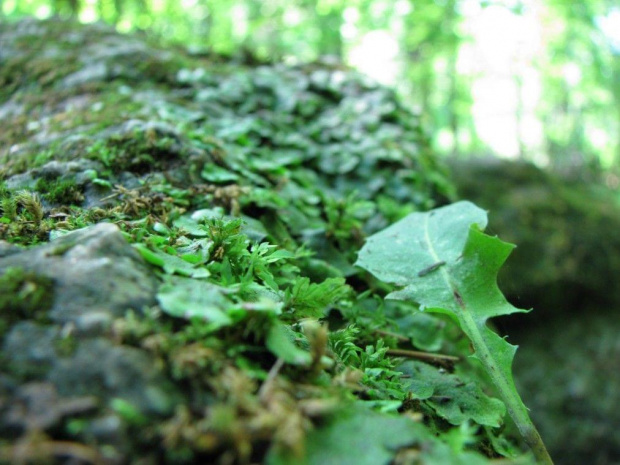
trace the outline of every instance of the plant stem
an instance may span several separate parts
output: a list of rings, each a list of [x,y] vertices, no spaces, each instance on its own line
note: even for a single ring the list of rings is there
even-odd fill
[[[553,462],[538,431],[529,416],[527,409],[510,381],[504,376],[495,358],[490,352],[477,325],[469,312],[461,312],[459,317],[474,347],[476,357],[480,360],[495,386],[509,413],[525,441],[532,451],[537,463],[545,465],[553,465]]]
[[[417,351],[401,349],[389,349],[386,354],[406,357],[429,361],[441,362],[446,363],[446,362],[453,363],[457,362],[461,359],[459,357],[447,355],[439,354]]]

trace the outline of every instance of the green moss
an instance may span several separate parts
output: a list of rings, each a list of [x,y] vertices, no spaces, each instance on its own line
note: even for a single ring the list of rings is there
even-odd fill
[[[15,243],[26,246],[33,245],[38,243],[47,241],[49,233],[57,221],[52,218],[45,218],[45,213],[38,194],[25,190],[13,192],[5,188],[0,194],[0,238]]]
[[[100,161],[115,173],[129,171],[140,174],[156,169],[161,170],[171,160],[177,158],[177,154],[172,150],[175,142],[171,137],[161,134],[155,130],[137,130],[130,134],[115,136],[105,140],[98,141],[89,147],[89,158]]]
[[[43,199],[51,203],[69,205],[80,203],[84,198],[82,194],[82,189],[77,185],[73,179],[52,179],[40,178],[36,183],[35,190],[41,194]]]
[[[42,150],[35,150],[13,154],[9,154],[8,151],[4,154],[0,154],[0,178],[7,178],[15,174],[22,173],[30,169],[41,166],[51,160],[55,158],[56,152],[51,145],[48,149]],[[2,132],[2,128],[0,126],[0,139],[4,137],[8,143],[18,143],[23,140],[23,137],[5,133]]]
[[[9,325],[21,319],[38,319],[44,316],[44,314],[51,306],[52,300],[50,297],[53,292],[53,283],[51,279],[23,269],[19,267],[12,267],[5,269],[0,277],[0,317],[4,323]]]

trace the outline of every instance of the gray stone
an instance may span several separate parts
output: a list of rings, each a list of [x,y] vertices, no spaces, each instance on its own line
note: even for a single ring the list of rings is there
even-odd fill
[[[79,316],[75,319],[73,327],[77,336],[89,336],[100,335],[106,333],[112,325],[113,317],[110,313],[103,311],[92,311]]]
[[[48,382],[55,395],[68,399],[87,397],[104,405],[117,398],[123,399],[144,415],[161,415],[170,414],[178,397],[177,391],[170,381],[159,371],[150,355],[141,349],[120,345],[104,337],[91,338],[83,334],[72,334],[68,337],[75,337],[75,347],[71,354],[63,354],[58,349],[67,337],[58,325],[44,326],[27,321],[15,324],[6,336],[2,349],[11,371],[15,375]],[[2,421],[14,424],[16,413],[11,409],[11,418],[5,417]],[[20,397],[18,391],[15,396]]]
[[[30,321],[23,321],[14,325],[5,337],[3,345],[3,352],[10,363],[12,367],[12,371],[17,374],[30,377],[35,376],[39,376],[47,372],[56,357],[55,342],[60,337],[60,328],[57,326],[42,326]]]
[[[103,338],[96,338],[81,342],[73,355],[69,357],[57,359],[49,373],[48,378],[56,387],[60,394],[68,397],[92,395],[107,401],[117,398],[124,399],[144,414],[170,414],[173,408],[173,400],[169,393],[175,391],[171,385],[156,368],[151,357],[145,352],[137,348],[116,345],[110,340]]]
[[[24,189],[33,189],[37,180],[41,178],[52,179],[73,179],[78,185],[83,186],[92,181],[94,174],[103,170],[103,165],[97,161],[85,159],[77,159],[69,161],[51,161],[40,167],[9,177],[6,182],[6,186],[11,190]]]
[[[54,385],[46,382],[33,382],[22,385],[17,389],[12,402],[0,420],[3,427],[22,431],[45,430],[54,426],[64,417],[84,413],[97,408],[96,398],[90,397],[60,398]]]
[[[23,249],[8,242],[3,240],[0,240],[0,258],[8,256],[14,254],[18,253],[23,250]]]
[[[99,62],[93,62],[78,71],[67,76],[62,80],[61,85],[65,88],[69,88],[86,84],[87,83],[101,81],[108,77],[109,73],[108,68],[105,63]]]
[[[110,414],[105,416],[95,419],[87,425],[83,434],[87,438],[93,437],[98,443],[113,445],[120,450],[125,449],[125,444],[127,440],[127,431],[121,419],[118,415]]]
[[[112,317],[123,316],[127,309],[139,309],[155,303],[156,280],[139,255],[126,241],[117,226],[109,223],[101,223],[94,226],[70,233],[44,245],[0,258],[0,273],[10,267],[18,267],[52,279],[54,283],[54,300],[48,315],[54,322],[61,323],[72,322],[84,326],[83,316],[94,312],[108,314]]]

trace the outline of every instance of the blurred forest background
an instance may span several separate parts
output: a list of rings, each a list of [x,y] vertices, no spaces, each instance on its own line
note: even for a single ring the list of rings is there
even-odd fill
[[[47,17],[54,15],[79,18],[83,22],[103,21],[115,24],[119,31],[147,30],[158,35],[164,42],[182,44],[199,53],[215,53],[294,63],[320,60],[343,62],[396,89],[403,99],[422,115],[438,153],[462,156],[491,154],[509,158],[519,158],[564,171],[575,172],[602,168],[608,187],[618,188],[617,163],[620,159],[620,6],[616,0],[404,0],[0,0],[1,20],[10,21],[26,16]]]

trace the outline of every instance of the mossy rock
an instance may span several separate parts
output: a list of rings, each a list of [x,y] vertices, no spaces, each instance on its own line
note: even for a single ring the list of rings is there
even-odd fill
[[[470,347],[448,318],[418,313],[414,304],[382,301],[389,289],[352,265],[366,237],[412,211],[430,208],[453,198],[453,187],[440,160],[433,155],[419,118],[400,103],[394,93],[341,66],[224,63],[161,47],[138,35],[123,36],[102,25],[85,26],[55,21],[8,23],[0,32],[3,92],[0,107],[5,123],[0,130],[0,192],[3,200],[0,234],[14,246],[2,245],[4,266],[29,261],[29,270],[54,280],[53,306],[42,311],[50,321],[34,321],[28,317],[8,323],[2,345],[0,392],[9,401],[0,405],[0,459],[89,461],[97,463],[320,463],[326,455],[338,463],[374,465],[391,461],[484,464],[498,457],[518,457],[525,447],[506,423],[499,427],[502,403],[489,400],[487,382],[467,357]],[[427,377],[424,397],[403,390],[402,360],[389,351],[394,348],[444,351],[458,357],[458,365],[416,365]],[[492,419],[460,406],[478,402],[499,407]],[[431,394],[447,384],[457,398],[462,385],[465,403]],[[351,451],[362,443],[366,452],[352,456]],[[38,406],[52,414],[41,420]],[[360,443],[358,423],[366,434]]]

